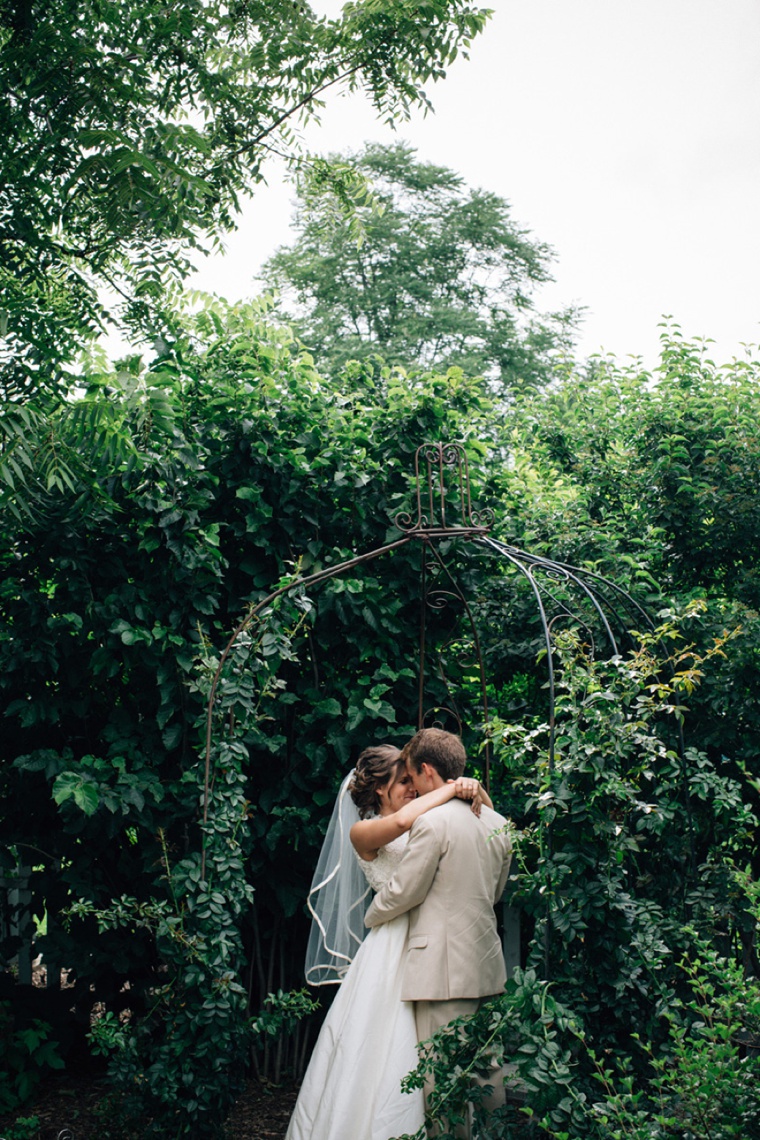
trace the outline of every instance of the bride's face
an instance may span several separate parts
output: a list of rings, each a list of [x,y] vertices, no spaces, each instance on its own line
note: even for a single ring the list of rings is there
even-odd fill
[[[400,776],[379,789],[378,794],[381,807],[380,815],[387,815],[396,812],[408,802],[416,798],[416,792],[411,777],[404,769]]]

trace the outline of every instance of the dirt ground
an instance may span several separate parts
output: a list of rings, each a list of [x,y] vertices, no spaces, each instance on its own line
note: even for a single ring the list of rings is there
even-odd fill
[[[101,1081],[90,1078],[69,1078],[49,1081],[23,1109],[0,1119],[0,1140],[10,1134],[17,1118],[37,1117],[39,1121],[35,1131],[25,1133],[29,1140],[101,1140],[108,1135],[117,1138],[120,1134],[117,1123],[109,1106],[107,1089]],[[251,1081],[237,1103],[227,1123],[226,1140],[283,1140],[297,1093],[297,1085],[265,1086]]]
[[[91,1060],[82,1066],[75,1060],[63,1075],[51,1074],[26,1105],[10,1114],[0,1117],[0,1140],[22,1135],[25,1140],[142,1140],[121,1125],[109,1089],[102,1076],[93,1072]],[[284,1140],[289,1119],[297,1097],[298,1085],[293,1081],[276,1086],[251,1080],[237,1102],[226,1124],[225,1140]],[[33,964],[33,986],[45,986],[45,969],[39,958]],[[37,1117],[38,1125],[17,1126],[16,1122]],[[67,972],[63,971],[62,988],[67,987]]]

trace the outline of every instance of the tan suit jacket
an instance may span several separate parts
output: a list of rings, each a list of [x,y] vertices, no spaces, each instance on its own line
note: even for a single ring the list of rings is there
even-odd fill
[[[480,998],[503,991],[506,979],[505,967],[493,909],[504,890],[510,867],[511,845],[506,833],[488,837],[507,822],[502,816],[484,807],[478,818],[464,801],[455,799],[420,816],[412,826],[407,847],[395,875],[376,895],[364,920],[371,928],[409,911],[409,928],[401,996],[404,1001],[443,1001],[459,998]]]

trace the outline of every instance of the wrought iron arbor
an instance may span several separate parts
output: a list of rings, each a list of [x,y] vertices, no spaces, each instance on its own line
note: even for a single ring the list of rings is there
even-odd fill
[[[475,509],[471,497],[469,466],[465,448],[460,444],[425,443],[416,450],[414,462],[415,491],[411,509],[395,516],[398,539],[306,576],[297,575],[251,607],[231,636],[222,653],[212,683],[207,709],[203,823],[207,823],[214,709],[218,688],[228,658],[238,639],[274,600],[292,591],[316,586],[414,542],[421,546],[421,590],[417,724],[421,728],[429,711],[425,707],[425,681],[428,657],[426,612],[456,600],[461,604],[470,627],[480,681],[483,722],[488,720],[487,684],[479,637],[471,606],[441,554],[441,544],[455,541],[473,544],[490,552],[498,562],[514,568],[530,586],[539,617],[548,674],[549,763],[552,767],[554,754],[555,672],[552,651],[552,633],[558,622],[571,622],[582,629],[593,654],[601,636],[610,655],[618,655],[632,624],[652,629],[648,615],[629,594],[607,578],[590,571],[510,546],[492,535],[493,511]],[[485,752],[485,778],[488,783],[490,758]],[[459,719],[455,709],[446,709]]]
[[[563,621],[581,630],[590,653],[596,656],[603,644],[609,656],[616,656],[631,639],[630,628],[653,629],[652,622],[643,608],[623,589],[598,573],[510,546],[493,535],[494,513],[473,507],[467,454],[462,444],[427,443],[415,452],[413,502],[410,509],[397,515],[394,521],[399,536],[390,542],[308,575],[297,575],[282,584],[250,608],[229,639],[221,655],[212,683],[207,707],[205,765],[202,818],[204,827],[208,822],[215,701],[225,666],[237,641],[275,600],[287,593],[316,586],[415,542],[421,547],[417,722],[421,728],[432,710],[425,708],[426,677],[428,672],[428,612],[458,602],[469,626],[478,674],[483,724],[489,720],[487,682],[480,639],[471,604],[442,555],[443,544],[466,543],[491,554],[497,566],[512,568],[527,583],[535,603],[547,665],[549,743],[548,758],[550,773],[554,766],[555,724],[555,669],[552,648],[553,631]],[[545,970],[548,978],[551,918],[548,900],[544,939]],[[491,768],[487,743],[484,749],[484,774],[487,787]],[[455,707],[444,709],[460,721]],[[205,849],[202,858],[202,876],[205,868]]]

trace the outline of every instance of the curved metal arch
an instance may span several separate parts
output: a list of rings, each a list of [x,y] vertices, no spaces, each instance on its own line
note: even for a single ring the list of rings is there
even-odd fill
[[[585,617],[562,601],[536,574],[544,573],[549,581],[564,583],[574,588],[590,604],[610,644],[614,656],[620,652],[613,624],[622,632],[628,632],[623,615],[608,595],[651,630],[654,625],[644,609],[621,587],[598,573],[527,552],[490,536],[493,514],[489,509],[478,511],[472,507],[467,456],[463,444],[427,444],[420,446],[415,453],[416,520],[407,512],[399,513],[393,522],[401,533],[398,539],[306,576],[298,576],[281,585],[251,607],[231,635],[222,652],[212,682],[207,705],[202,824],[204,828],[201,874],[205,876],[205,826],[208,822],[214,706],[221,677],[234,644],[270,603],[296,589],[315,586],[403,547],[416,540],[431,550],[451,583],[454,594],[464,606],[479,656],[485,720],[488,708],[478,631],[470,605],[433,544],[445,540],[459,539],[475,543],[508,561],[529,584],[539,613],[547,659],[549,698],[549,765],[553,771],[555,736],[555,677],[551,633],[553,623],[561,617],[569,618],[592,632]],[[420,636],[420,709],[424,676],[424,616]],[[544,598],[552,599],[558,611],[551,618]],[[449,521],[458,508],[458,522]],[[421,469],[425,473],[426,486],[422,480]]]
[[[550,581],[562,582],[576,588],[589,603],[600,622],[615,657],[621,652],[617,641],[621,633],[630,633],[620,612],[604,591],[609,590],[650,630],[655,628],[647,612],[624,590],[615,583],[596,572],[527,552],[487,535],[475,537],[477,543],[490,549],[512,564],[528,583],[533,593],[540,619],[547,662],[549,697],[549,769],[553,772],[555,755],[555,673],[552,651],[551,633],[553,624],[563,615],[588,630],[594,647],[594,634],[583,615],[573,610],[537,577],[536,571],[544,571]],[[550,619],[544,597],[554,600],[557,611]],[[616,637],[610,617],[619,629]]]
[[[250,607],[246,615],[234,630],[224,648],[212,680],[206,711],[206,735],[202,824],[207,825],[210,787],[210,774],[213,731],[213,713],[219,684],[229,655],[238,639],[251,625],[262,611],[274,601],[298,588],[313,586],[339,576],[356,566],[369,562],[409,543],[416,536],[410,533],[395,541],[304,577],[299,576],[284,584]]]
[[[538,566],[556,574],[562,580],[571,582],[577,586],[588,596],[602,621],[615,653],[618,652],[616,640],[603,611],[605,607],[613,614],[621,630],[626,629],[622,616],[603,591],[610,590],[630,609],[631,613],[641,619],[649,630],[654,630],[654,625],[648,613],[624,590],[613,581],[593,571],[556,560],[534,555],[488,536],[484,536],[483,542],[501,552],[512,561],[527,566]]]

